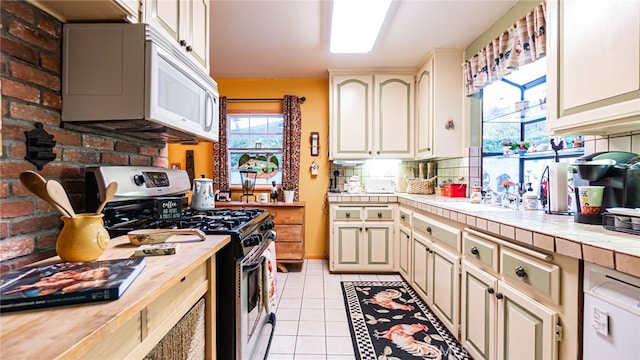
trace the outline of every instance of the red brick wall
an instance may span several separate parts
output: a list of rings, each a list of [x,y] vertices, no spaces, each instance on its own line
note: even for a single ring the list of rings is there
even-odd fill
[[[62,24],[53,17],[24,1],[2,1],[0,5],[0,63],[2,103],[2,155],[0,159],[0,272],[25,265],[41,259],[55,255],[55,243],[62,224],[56,211],[47,203],[34,196],[19,182],[19,174],[26,170],[36,170],[46,178],[60,181],[69,194],[76,212],[84,212],[84,167],[94,165],[131,165],[168,166],[166,144],[146,145],[113,137],[79,132],[63,128],[61,124],[61,64]],[[45,131],[54,136],[56,159],[39,170],[24,158],[26,154],[25,132],[34,129],[36,121],[42,123]]]

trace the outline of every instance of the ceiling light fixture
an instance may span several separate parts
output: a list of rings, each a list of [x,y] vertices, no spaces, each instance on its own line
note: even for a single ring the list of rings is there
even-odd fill
[[[365,53],[371,50],[378,35],[391,3],[391,0],[333,0],[333,8],[331,30],[330,51],[333,53]]]

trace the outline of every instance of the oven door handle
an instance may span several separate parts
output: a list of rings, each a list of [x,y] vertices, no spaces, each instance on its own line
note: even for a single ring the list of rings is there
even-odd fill
[[[259,260],[257,261],[246,264],[243,264],[242,269],[243,272],[251,272],[255,270],[260,266],[261,266],[265,259],[265,256],[261,256]]]
[[[269,359],[268,358],[270,347],[272,343],[273,337],[275,332],[276,320],[276,314],[272,312],[272,313],[269,314],[268,318],[267,323],[272,325],[272,328],[264,359],[265,360]]]

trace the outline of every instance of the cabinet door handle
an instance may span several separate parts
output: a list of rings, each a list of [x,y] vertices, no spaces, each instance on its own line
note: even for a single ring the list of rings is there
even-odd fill
[[[186,46],[187,44],[186,40],[180,40],[179,43],[181,46]]]
[[[379,149],[376,153],[377,153],[378,156],[380,153]]]
[[[487,292],[490,294],[492,294],[496,291],[491,287],[489,287],[488,289],[487,287]]]
[[[433,232],[432,231],[431,227],[429,226],[427,226],[426,231],[429,233]]]
[[[515,269],[515,274],[519,277],[521,278],[527,276],[525,269],[521,266],[517,266]]]
[[[348,212],[345,214],[347,218],[350,218],[350,212]]]
[[[409,239],[411,237],[408,235],[406,235],[406,238]]]
[[[192,52],[193,49],[192,46],[191,47],[190,45],[186,47],[186,51],[188,52]]]
[[[378,212],[377,214],[378,218],[382,218],[382,212]]]
[[[496,292],[496,298],[499,300],[503,299],[503,297],[504,297],[502,293],[498,292],[497,294]]]
[[[372,151],[368,151],[368,154],[371,155],[372,153]]]
[[[367,227],[364,228],[366,232],[367,231],[370,229]]]
[[[400,216],[402,220],[405,220],[405,215],[403,214]]]
[[[474,255],[479,255],[479,251],[477,247],[473,246],[470,250],[470,253]]]

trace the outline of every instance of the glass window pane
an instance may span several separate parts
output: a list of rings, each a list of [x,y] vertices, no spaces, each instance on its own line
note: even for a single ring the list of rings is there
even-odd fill
[[[241,180],[239,169],[244,168],[254,169],[259,172],[255,184],[262,185],[270,185],[273,180],[281,184],[282,146],[283,115],[265,114],[230,114],[229,119],[230,134],[229,138],[230,180],[230,185],[241,185]]]

